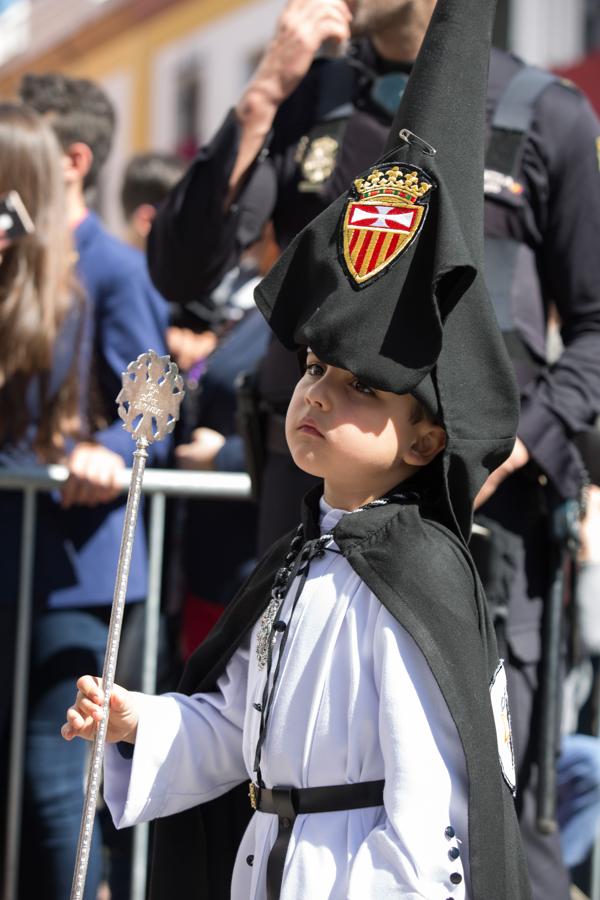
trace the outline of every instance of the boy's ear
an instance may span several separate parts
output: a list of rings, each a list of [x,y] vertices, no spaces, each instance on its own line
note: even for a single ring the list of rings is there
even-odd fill
[[[82,142],[75,142],[66,149],[63,156],[63,170],[66,184],[77,182],[82,183],[90,170],[93,160],[93,153],[90,147],[86,144]]]
[[[438,454],[444,450],[446,443],[446,432],[442,426],[425,421],[417,424],[417,434],[404,456],[404,461],[410,465],[419,466],[424,466],[430,463]]]

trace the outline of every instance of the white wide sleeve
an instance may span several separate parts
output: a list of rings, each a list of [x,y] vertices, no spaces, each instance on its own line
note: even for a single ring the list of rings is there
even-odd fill
[[[362,900],[366,897],[438,900],[465,900],[469,897],[468,852],[468,785],[465,759],[458,733],[438,686],[423,655],[411,637],[386,610],[381,609],[375,633],[374,652],[375,679],[379,696],[379,731],[385,771],[384,803],[386,818],[362,843],[351,865],[348,900]]]
[[[170,815],[218,797],[248,777],[242,754],[242,733],[246,702],[249,649],[245,646],[236,651],[219,680],[214,692],[194,695],[168,694],[161,696],[133,694],[139,710],[139,721],[133,758],[125,759],[116,745],[107,745],[104,769],[104,796],[116,827],[123,828],[140,822]]]

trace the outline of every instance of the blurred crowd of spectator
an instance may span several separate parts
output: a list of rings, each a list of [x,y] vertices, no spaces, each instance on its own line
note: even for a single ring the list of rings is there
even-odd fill
[[[20,896],[68,897],[79,830],[86,756],[83,744],[73,753],[61,739],[58,730],[77,672],[102,668],[124,512],[124,498],[119,496],[118,474],[131,463],[132,444],[117,418],[115,400],[127,364],[149,348],[172,355],[186,377],[186,401],[175,442],[165,441],[151,448],[149,464],[200,470],[244,471],[244,448],[236,426],[236,382],[239,374],[253,369],[266,347],[268,328],[253,305],[252,290],[278,254],[269,226],[214,292],[183,309],[170,307],[151,284],[145,257],[146,241],[158,205],[185,171],[184,162],[173,156],[151,152],[132,157],[124,173],[121,196],[126,229],[124,241],[108,233],[92,207],[99,174],[110,150],[116,120],[109,99],[97,84],[54,74],[24,78],[19,102],[0,104],[0,197],[16,191],[32,227],[15,237],[6,219],[0,232],[1,406],[0,463],[5,466],[58,462],[68,465],[69,478],[59,493],[39,496],[34,571],[34,614],[32,638]],[[170,640],[166,669],[171,687],[186,656],[206,634],[250,570],[255,556],[256,511],[253,503],[177,502],[170,508],[165,583],[169,585]],[[22,497],[13,491],[0,493],[3,581],[1,602],[3,695],[2,710],[3,755],[2,810],[6,809],[8,748],[19,570],[18,565]],[[85,898],[93,900],[109,881],[113,899],[129,897],[130,838],[117,835],[105,819],[95,828]],[[130,574],[120,667],[123,682],[136,686],[147,579],[144,525],[138,531]]]

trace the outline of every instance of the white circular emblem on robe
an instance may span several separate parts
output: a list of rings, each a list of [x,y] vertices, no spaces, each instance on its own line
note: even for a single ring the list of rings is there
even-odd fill
[[[490,694],[495,724],[500,762],[503,775],[513,794],[516,794],[516,777],[514,753],[507,685],[507,680],[503,660],[500,660],[490,685]]]

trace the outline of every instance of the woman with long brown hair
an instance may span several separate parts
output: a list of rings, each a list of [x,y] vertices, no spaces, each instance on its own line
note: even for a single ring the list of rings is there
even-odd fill
[[[74,447],[90,439],[87,411],[88,377],[91,365],[90,306],[75,276],[76,257],[67,220],[62,151],[49,124],[26,106],[6,102],[0,105],[0,198],[16,190],[31,220],[33,230],[11,241],[0,231],[0,467],[67,461]],[[64,766],[54,752],[52,719],[64,705],[60,686],[67,655],[81,658],[82,651],[101,658],[107,626],[103,617],[68,615],[52,606],[53,592],[76,584],[78,542],[86,539],[78,533],[73,511],[64,508],[58,495],[39,494],[37,502],[37,524],[33,578],[34,612],[32,631],[23,842],[26,853],[20,881],[20,896],[29,896],[28,870],[39,867],[44,873],[47,900],[57,900],[67,895],[74,860],[82,800],[84,755]],[[2,681],[0,720],[1,754],[8,745],[10,700],[13,675],[21,509],[20,492],[0,492],[0,677]],[[94,898],[100,877],[100,847],[93,848],[86,900]],[[67,653],[52,640],[52,635],[60,634],[72,648]],[[7,759],[3,756],[1,793],[5,795]],[[92,497],[93,503],[110,498],[101,492]],[[5,802],[1,809],[4,827]]]
[[[58,341],[63,351],[66,336],[74,339],[83,322],[83,296],[74,279],[74,254],[68,227],[59,147],[53,133],[34,112],[21,105],[0,103],[0,197],[16,189],[35,227],[33,233],[24,235],[5,246],[0,263],[0,443],[14,446],[29,443],[41,461],[50,461],[64,450],[65,437],[76,430],[78,421],[77,356],[74,345],[70,349],[68,364],[62,373],[53,372]],[[30,408],[34,389],[36,410]]]

